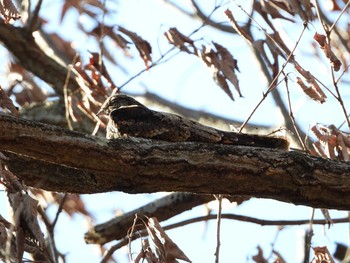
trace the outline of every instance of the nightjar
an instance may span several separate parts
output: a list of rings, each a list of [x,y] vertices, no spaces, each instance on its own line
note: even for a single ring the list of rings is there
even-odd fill
[[[223,131],[207,126],[201,124],[197,122],[174,114],[155,111],[148,108],[133,98],[129,96],[121,94],[114,94],[106,100],[102,106],[100,111],[108,115],[109,119],[106,131],[106,138],[111,139],[126,136],[137,137],[174,142],[184,141],[227,144],[249,146],[271,148],[275,148],[288,149],[290,143],[286,139],[278,137],[270,137],[266,136]]]

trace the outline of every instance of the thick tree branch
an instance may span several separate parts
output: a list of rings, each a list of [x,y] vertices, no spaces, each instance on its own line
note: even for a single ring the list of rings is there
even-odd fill
[[[19,61],[22,66],[49,84],[51,84],[55,90],[59,95],[63,95],[63,88],[68,71],[66,67],[63,66],[43,52],[37,44],[31,32],[23,28],[15,27],[9,24],[0,23],[0,40],[6,47]],[[68,88],[75,91],[79,86],[76,81],[73,74],[68,84]]]
[[[205,194],[219,193],[232,195],[253,196],[261,198],[268,198],[310,206],[350,210],[350,167],[348,163],[320,158],[297,152],[260,148],[187,142],[177,143],[131,138],[124,138],[110,141],[80,133],[70,131],[56,127],[14,118],[0,113],[0,150],[14,153],[8,163],[9,168],[28,185],[42,188],[48,190],[81,193],[93,193],[111,191],[121,191],[131,193],[146,193],[162,191],[175,191]]]
[[[199,195],[187,193],[173,193],[155,201],[120,216],[118,216],[102,224],[97,225],[89,230],[85,235],[85,240],[87,243],[102,244],[106,243],[112,240],[119,240],[125,237],[129,228],[132,226],[136,213],[140,218],[156,216],[159,221],[163,221],[181,213],[194,207],[208,202],[214,200],[213,195]]]

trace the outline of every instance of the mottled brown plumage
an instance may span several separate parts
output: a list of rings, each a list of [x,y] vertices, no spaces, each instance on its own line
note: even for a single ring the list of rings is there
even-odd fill
[[[277,148],[288,149],[289,145],[288,141],[282,138],[222,131],[199,123],[177,115],[163,112],[154,111],[148,108],[129,96],[120,94],[115,94],[106,101],[101,108],[101,111],[105,112],[109,117],[106,137],[110,139],[125,136],[139,137],[174,142],[187,141],[198,142],[215,143],[239,145],[272,148]]]

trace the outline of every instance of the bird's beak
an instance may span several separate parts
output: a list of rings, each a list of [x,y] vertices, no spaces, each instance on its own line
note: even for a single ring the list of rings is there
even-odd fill
[[[100,116],[99,115],[104,112],[104,110],[101,106],[100,110],[96,113],[96,116]]]
[[[95,114],[98,116],[103,113],[104,113],[107,108],[108,108],[107,106],[110,100],[110,96],[108,99],[107,98],[103,104],[102,103],[100,110]]]

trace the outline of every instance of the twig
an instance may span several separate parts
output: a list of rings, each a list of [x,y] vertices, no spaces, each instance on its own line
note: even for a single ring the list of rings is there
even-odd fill
[[[221,214],[221,219],[225,219],[236,220],[243,222],[252,223],[257,224],[263,226],[294,226],[301,225],[310,224],[310,219],[300,220],[266,220],[252,217],[233,214]],[[145,230],[140,231],[138,236],[132,235],[134,236],[129,235],[122,239],[116,244],[112,246],[104,256],[103,260],[100,262],[103,263],[108,262],[108,260],[112,255],[115,251],[131,243],[132,241],[145,236],[149,233]],[[218,218],[218,215],[212,214],[204,216],[189,219],[176,223],[163,227],[165,231],[181,227],[187,225],[200,222],[204,222],[210,220],[214,220]],[[333,224],[342,223],[350,223],[350,213],[349,216],[344,218],[332,219]],[[313,220],[313,225],[323,225],[328,224],[327,220],[322,219],[320,220]]]
[[[323,27],[324,31],[326,35],[328,44],[330,45],[331,41],[330,35],[336,24],[345,11],[348,6],[349,6],[350,2],[347,2],[347,3],[335,21],[330,28],[324,23],[321,17],[321,14],[319,5],[317,0],[315,1],[316,5],[316,12],[319,20]],[[345,119],[347,123],[349,128],[350,128],[350,122],[347,111],[345,107],[344,103],[337,84],[340,78],[340,76],[336,81],[335,79],[334,70],[332,66],[330,68],[333,85],[335,89],[336,93],[335,97],[338,101],[341,107],[345,117]]]
[[[63,88],[64,98],[65,112],[65,116],[69,130],[73,130],[73,127],[70,119],[68,99],[68,84],[70,79],[73,66],[76,62],[77,59],[79,55],[77,54],[76,54],[73,59],[71,64],[68,67],[68,69],[65,81]]]
[[[348,7],[349,7],[350,3],[350,1],[348,1],[337,18],[333,23],[329,29],[330,30],[328,30],[330,34],[341,17],[345,12]],[[318,3],[318,0],[314,1],[317,3]]]
[[[292,58],[295,51],[307,26],[306,22],[302,25],[304,26],[302,31],[298,39],[295,44],[293,49],[289,55],[285,63],[283,64],[281,69],[272,81],[269,86],[266,92],[264,93],[262,98],[258,103],[251,113],[245,121],[241,126],[239,130],[240,133],[247,124],[255,112],[266,98],[269,93],[274,89],[276,85],[275,84],[287,65]]]
[[[221,224],[222,206],[223,195],[221,194],[217,196],[215,194],[215,196],[218,202],[218,206],[217,221],[217,231],[216,235],[217,239],[216,242],[217,240],[215,255],[215,263],[219,263],[220,247],[221,243],[220,240]]]
[[[304,151],[306,151],[307,147],[304,140],[302,140],[298,127],[297,127],[293,112],[291,102],[289,89],[288,80],[287,76],[285,76],[284,80],[285,80],[287,95],[289,111],[290,111],[290,118],[292,122],[293,126],[297,136],[300,143],[303,148]]]
[[[164,58],[165,57],[177,47],[174,46],[171,48],[159,57],[158,60],[157,60],[150,65],[149,66],[149,67],[142,70],[130,78],[125,82],[121,85],[119,86],[118,90],[122,89],[125,86],[133,80],[145,72],[152,68],[168,61],[175,56],[181,52],[178,52],[172,56],[165,60],[163,60]],[[207,25],[206,21],[204,21],[201,26],[200,26],[189,34],[189,36],[191,36],[196,33],[201,29]],[[219,7],[220,6],[215,6],[214,8],[208,16],[208,20],[212,15]]]
[[[56,213],[55,218],[53,222],[51,224],[52,229],[54,228],[58,220],[58,218],[60,214],[63,210],[64,204],[67,198],[67,193],[65,193],[60,201],[60,203],[58,209]]]
[[[39,12],[41,8],[42,2],[42,0],[39,0],[31,17],[29,21],[28,20],[27,28],[30,32],[34,32],[36,30],[38,19]],[[30,10],[27,11],[30,12]]]
[[[271,250],[270,254],[267,259],[270,260],[275,252],[275,247],[280,233],[284,228],[284,226],[278,226],[278,228],[273,241],[271,243]]]
[[[314,222],[315,208],[311,208],[311,217],[309,221],[309,228],[305,241],[305,255],[304,262],[309,262],[310,251],[311,247],[311,242],[313,234],[313,224],[315,224]],[[327,220],[325,220],[327,223],[328,224]]]

